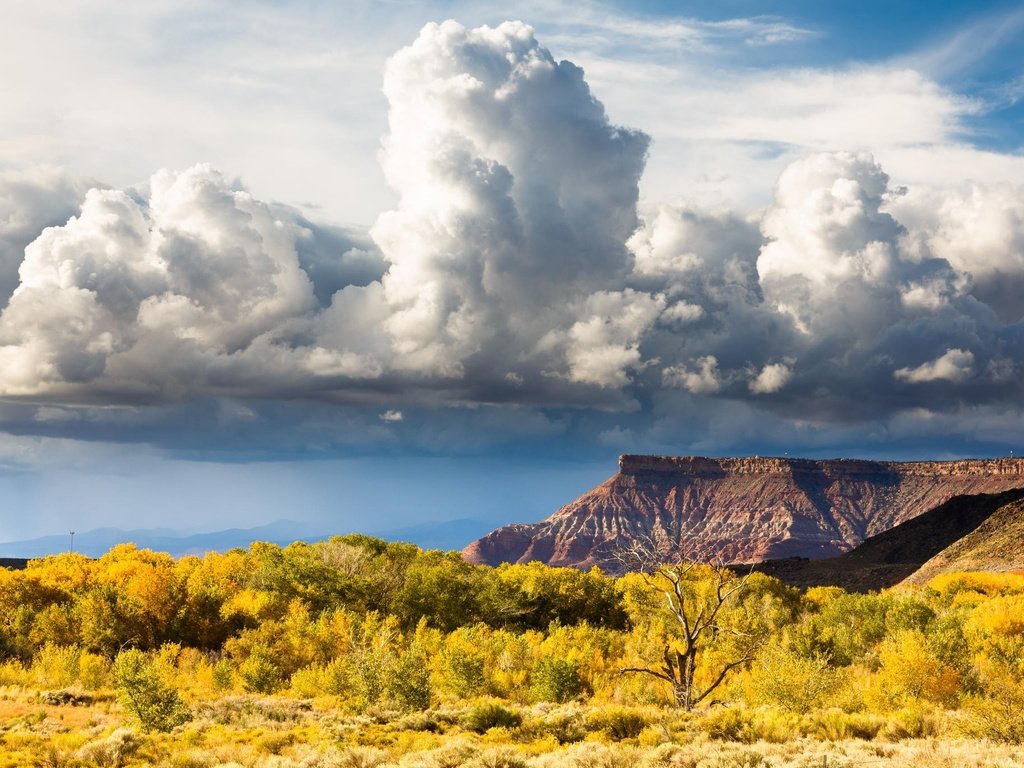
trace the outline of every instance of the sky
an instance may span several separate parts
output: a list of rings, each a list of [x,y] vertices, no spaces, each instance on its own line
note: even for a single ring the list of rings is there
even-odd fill
[[[318,521],[326,531],[379,531],[464,517],[489,526],[540,519],[612,473],[618,453],[939,458],[1019,454],[1024,414],[1024,13],[1020,2],[616,2],[391,0],[113,3],[11,3],[0,36],[0,136],[0,541],[106,526],[208,530],[288,519]]]

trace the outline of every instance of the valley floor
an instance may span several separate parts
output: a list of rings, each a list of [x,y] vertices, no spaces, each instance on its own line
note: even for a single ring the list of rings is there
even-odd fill
[[[812,713],[802,723],[819,722],[815,736],[786,731],[781,724],[764,739],[744,743],[755,737],[751,732],[728,731],[728,723],[739,720],[719,713],[687,716],[671,708],[535,705],[518,710],[520,724],[484,729],[472,719],[500,705],[485,701],[459,709],[435,710],[409,715],[345,714],[330,701],[235,695],[195,703],[193,721],[168,733],[143,733],[117,702],[112,692],[38,691],[12,686],[0,689],[0,768],[127,768],[149,766],[160,768],[525,768],[857,768],[861,766],[919,766],[923,768],[1024,768],[1024,752],[1020,747],[957,737],[954,722],[934,712],[913,726],[931,735],[907,738],[906,724],[886,723],[873,739],[828,738],[828,713]]]

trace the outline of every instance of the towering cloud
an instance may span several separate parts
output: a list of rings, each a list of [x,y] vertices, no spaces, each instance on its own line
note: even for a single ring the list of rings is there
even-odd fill
[[[500,377],[535,378],[541,369],[600,386],[619,386],[628,380],[627,370],[640,362],[635,342],[650,320],[656,301],[620,291],[633,262],[624,244],[637,225],[636,202],[648,139],[643,134],[611,125],[601,104],[592,96],[580,69],[568,61],[556,62],[522,22],[469,30],[451,21],[425,27],[416,41],[389,60],[383,87],[391,106],[382,159],[387,178],[400,196],[399,208],[382,215],[371,232],[391,266],[382,283],[396,368],[415,374],[458,378],[470,368]]]

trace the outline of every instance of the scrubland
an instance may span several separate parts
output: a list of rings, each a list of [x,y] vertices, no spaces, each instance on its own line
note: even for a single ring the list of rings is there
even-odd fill
[[[71,554],[34,561],[25,571],[0,571],[0,766],[322,767],[512,768],[654,766],[1024,766],[1024,575],[960,573],[938,575],[927,584],[862,595],[825,587],[799,592],[759,573],[733,582],[738,588],[700,639],[693,680],[704,690],[729,669],[698,707],[681,708],[672,686],[657,676],[682,642],[681,620],[697,621],[715,593],[715,570],[692,567],[681,582],[682,612],[672,610],[657,578],[604,576],[531,564],[492,569],[465,564],[452,553],[429,552],[357,536],[284,548],[258,543],[248,550],[179,559],[122,545],[96,561]],[[730,666],[751,648],[750,660]]]

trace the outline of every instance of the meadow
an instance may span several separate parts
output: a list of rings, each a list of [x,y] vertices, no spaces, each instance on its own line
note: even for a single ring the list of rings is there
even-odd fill
[[[946,573],[926,583],[859,595],[828,586],[799,591],[763,574],[742,575],[704,565],[619,577],[532,564],[490,568],[466,564],[454,553],[430,552],[357,535],[283,548],[258,542],[248,549],[179,559],[125,545],[96,560],[70,554],[33,561],[25,571],[0,570],[0,766],[324,767],[518,768],[626,766],[1024,766],[1024,574]],[[691,698],[682,699],[677,682],[691,665]]]

